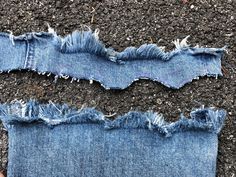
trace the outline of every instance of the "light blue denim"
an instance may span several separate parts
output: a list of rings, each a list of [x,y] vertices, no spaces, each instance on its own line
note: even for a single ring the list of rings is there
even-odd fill
[[[8,168],[8,177],[38,177],[42,176],[47,177],[215,177],[218,142],[218,135],[222,127],[226,114],[225,110],[218,110],[211,108],[207,108],[197,109],[191,112],[189,119],[182,115],[178,121],[170,123],[164,121],[163,117],[159,114],[152,112],[130,112],[122,116],[117,117],[114,121],[108,120],[104,114],[92,108],[77,109],[69,107],[65,104],[61,105],[52,103],[46,104],[40,104],[34,101],[30,101],[26,103],[17,102],[0,105],[0,117],[4,125],[8,131],[9,139]]]
[[[126,48],[124,51],[118,52],[111,48],[106,48],[102,42],[98,38],[98,31],[93,32],[90,30],[80,32],[76,31],[63,38],[59,36],[50,28],[48,32],[34,32],[28,33],[18,36],[6,33],[0,33],[0,71],[5,72],[24,69],[29,70],[36,71],[41,74],[54,74],[56,79],[59,77],[66,78],[70,77],[74,80],[85,79],[92,81],[94,80],[99,82],[107,89],[123,89],[127,87],[134,81],[140,79],[149,79],[160,82],[166,86],[177,89],[181,87],[185,84],[201,76],[215,76],[222,75],[221,68],[221,61],[225,48],[208,48],[188,47],[186,37],[183,41],[175,40],[176,49],[170,52],[165,52],[155,44],[142,44],[139,48],[131,47]]]

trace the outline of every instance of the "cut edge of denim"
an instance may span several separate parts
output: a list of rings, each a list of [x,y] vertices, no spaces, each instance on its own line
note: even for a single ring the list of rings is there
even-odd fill
[[[53,42],[56,47],[60,52],[65,53],[88,53],[106,58],[107,59],[118,64],[125,64],[125,61],[134,60],[151,60],[156,59],[166,61],[170,60],[173,56],[184,50],[190,50],[196,48],[205,50],[204,49],[198,46],[192,47],[186,43],[189,36],[186,37],[182,40],[177,39],[172,42],[176,48],[169,52],[164,52],[164,47],[160,47],[155,44],[143,44],[138,47],[126,47],[122,52],[115,51],[112,47],[106,48],[102,41],[99,40],[99,30],[97,29],[93,32],[88,26],[86,30],[81,31],[77,30],[74,31],[70,34],[68,34],[64,37],[62,37],[56,33],[54,29],[48,26],[48,32],[29,32],[18,36],[14,36],[12,32],[8,33],[1,32],[0,36],[10,37],[9,38],[14,46],[16,40],[28,40],[34,38],[38,40],[44,40],[43,36],[46,37],[53,37]],[[221,53],[228,50],[226,50],[227,46],[220,48],[207,48],[211,50],[204,52],[210,55],[215,55],[220,52]]]
[[[67,53],[83,53],[85,52],[106,58],[116,64],[125,64],[125,61],[132,60],[141,59],[159,59],[167,61],[172,57],[182,51],[189,51],[195,54],[206,53],[210,55],[216,55],[221,59],[225,50],[227,53],[227,46],[220,48],[207,48],[209,50],[205,50],[206,48],[199,48],[199,46],[194,47],[190,47],[187,43],[188,36],[181,41],[178,39],[172,42],[175,44],[176,48],[170,52],[166,52],[160,47],[155,44],[144,44],[137,48],[135,47],[128,47],[121,52],[117,52],[111,48],[106,48],[104,44],[100,41],[98,36],[99,30],[95,30],[94,32],[88,27],[83,31],[75,31],[69,34],[64,37],[58,36],[54,29],[48,25],[48,32],[29,32],[18,36],[14,36],[12,32],[7,33],[1,32],[0,36],[4,36],[10,39],[15,46],[15,40],[29,40],[33,38],[39,40],[44,40],[49,37],[53,38],[53,42],[57,49],[62,52]],[[157,78],[146,78],[140,77],[134,78],[132,82],[122,87],[111,87],[107,85],[102,81],[98,79],[92,78],[77,78],[70,75],[60,73],[48,72],[42,72],[35,69],[29,69],[29,71],[33,70],[39,74],[48,75],[55,74],[55,83],[58,78],[71,78],[71,82],[75,81],[79,82],[81,79],[85,79],[92,83],[95,81],[99,82],[105,89],[124,89],[130,86],[132,83],[141,79],[146,79],[154,81],[157,81],[170,88],[176,89],[180,88],[187,83],[199,78],[203,76],[212,76],[217,77],[223,75],[221,71],[214,73],[210,73],[206,71],[200,75],[187,81],[183,83],[178,86],[172,86],[165,82],[161,81]],[[22,70],[22,68],[16,68],[11,70],[1,70],[0,72],[8,72],[15,70]],[[197,51],[190,51],[197,48]]]
[[[10,103],[0,104],[0,118],[6,128],[10,126],[15,124],[30,123],[36,122],[45,124],[50,127],[53,127],[62,124],[101,124],[106,130],[117,129],[127,129],[131,128],[136,129],[148,129],[152,131],[156,131],[165,136],[168,137],[175,133],[179,132],[188,131],[205,131],[215,133],[219,133],[223,126],[226,115],[226,111],[222,109],[208,108],[201,108],[193,110],[190,114],[189,118],[184,117],[181,113],[180,119],[175,122],[166,122],[161,114],[151,111],[143,112],[131,111],[123,115],[119,116],[113,120],[108,119],[106,115],[99,111],[94,108],[84,108],[78,109],[74,107],[71,107],[66,104],[58,104],[51,102],[45,104],[41,104],[35,100],[31,100],[25,103],[16,100]]]
[[[77,82],[79,83],[81,80],[85,80],[89,82],[89,84],[93,84],[94,82],[98,82],[101,86],[107,90],[114,89],[125,89],[132,85],[135,82],[141,80],[151,80],[155,82],[158,82],[165,86],[169,88],[175,89],[179,89],[188,83],[189,83],[195,80],[199,80],[200,77],[213,77],[217,80],[219,76],[223,76],[223,74],[221,71],[217,74],[209,74],[208,72],[204,72],[201,74],[200,74],[197,76],[187,80],[185,81],[187,82],[179,84],[179,86],[171,86],[168,82],[162,81],[161,81],[157,78],[142,77],[138,77],[134,79],[129,83],[122,87],[110,87],[103,81],[98,79],[92,78],[85,78],[87,77],[79,78],[75,77],[65,74],[59,74],[55,72],[42,72],[36,69],[25,69],[17,68],[19,69],[5,70],[0,70],[0,74],[3,73],[9,73],[13,71],[23,71],[23,70],[31,72],[32,71],[37,73],[40,75],[44,75],[48,77],[52,76],[53,78],[54,76],[54,83],[58,83],[57,82],[59,78],[67,79],[65,80],[70,79],[70,83]]]

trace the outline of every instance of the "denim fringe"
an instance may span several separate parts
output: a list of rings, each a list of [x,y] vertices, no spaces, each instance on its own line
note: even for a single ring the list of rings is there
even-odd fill
[[[170,60],[171,58],[182,51],[191,50],[198,54],[202,53],[210,55],[214,55],[217,53],[223,53],[227,47],[225,46],[221,48],[209,48],[206,50],[203,48],[199,48],[198,46],[194,47],[190,47],[187,43],[188,36],[181,41],[178,39],[171,43],[174,43],[176,48],[168,53],[164,51],[163,47],[159,47],[155,44],[144,44],[139,47],[128,47],[120,52],[115,51],[112,47],[106,48],[102,41],[100,41],[98,35],[100,30],[96,29],[94,32],[87,26],[87,30],[81,31],[76,30],[70,34],[69,34],[64,37],[62,37],[56,33],[54,29],[48,26],[48,32],[31,32],[23,34],[18,36],[14,36],[12,32],[8,33],[1,32],[0,36],[10,37],[9,38],[14,46],[16,40],[28,40],[34,38],[38,40],[44,40],[48,37],[52,37],[54,40],[54,44],[57,49],[62,53],[77,53],[82,52],[107,58],[109,60],[118,64],[123,64],[127,61],[132,60],[148,60],[146,59],[152,60],[154,59],[166,61]],[[194,49],[200,49],[197,53]]]
[[[31,100],[26,103],[19,101],[14,101],[10,103],[5,103],[0,105],[0,118],[3,122],[6,129],[9,125],[38,122],[39,123],[43,123],[52,128],[55,126],[62,124],[101,124],[106,130],[119,129],[147,129],[151,131],[156,131],[165,136],[168,137],[175,133],[179,132],[188,131],[205,131],[215,133],[219,133],[223,125],[226,115],[226,111],[222,109],[218,110],[214,108],[202,108],[193,110],[190,114],[189,119],[181,115],[178,121],[169,123],[165,121],[162,115],[152,111],[144,112],[131,111],[122,116],[118,116],[115,120],[111,120],[107,118],[104,114],[97,110],[93,108],[83,108],[79,109],[71,107],[66,104],[57,104],[50,102],[47,104],[41,104],[34,100]]]

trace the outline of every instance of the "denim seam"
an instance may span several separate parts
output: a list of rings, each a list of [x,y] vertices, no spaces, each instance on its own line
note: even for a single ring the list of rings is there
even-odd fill
[[[24,69],[30,69],[34,70],[33,64],[34,60],[34,57],[35,45],[33,41],[33,40],[35,40],[30,37],[26,36],[25,43],[26,41],[26,55],[24,65]]]

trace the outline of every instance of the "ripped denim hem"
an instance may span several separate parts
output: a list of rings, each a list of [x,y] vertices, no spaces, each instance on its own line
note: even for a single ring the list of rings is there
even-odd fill
[[[89,177],[108,177],[113,176],[118,177],[122,176],[129,177],[145,177],[156,176],[160,177],[173,176],[177,177],[188,176],[196,177],[203,176],[215,177],[218,143],[218,135],[224,123],[226,113],[223,109],[205,108],[196,109],[192,111],[189,119],[182,115],[178,121],[170,123],[166,122],[160,114],[152,112],[130,112],[122,116],[118,116],[115,120],[110,120],[102,113],[92,108],[83,108],[79,109],[71,107],[65,104],[56,104],[51,102],[47,104],[41,104],[32,100],[26,103],[17,101],[0,105],[0,118],[8,131],[9,139],[8,168],[8,177],[22,176],[29,177],[33,176],[68,177],[74,177],[78,176]]]
[[[223,124],[226,114],[225,110],[216,110],[213,108],[201,108],[194,110],[190,113],[190,118],[186,118],[181,113],[180,119],[175,122],[169,123],[165,121],[162,115],[152,111],[142,112],[133,111],[129,112],[125,115],[119,116],[113,120],[108,119],[103,113],[93,108],[82,108],[78,110],[77,108],[70,107],[66,104],[62,104],[62,105],[51,102],[47,104],[41,104],[36,101],[32,100],[26,103],[16,100],[11,103],[1,104],[0,107],[0,117],[5,125],[9,125],[21,123],[26,123],[39,122],[47,125],[52,128],[57,125],[64,124],[80,124],[87,123],[85,124],[94,123],[101,124],[105,130],[112,129],[123,128],[127,129],[131,128],[142,128],[151,130],[156,131],[163,135],[167,137],[171,136],[173,133],[185,131],[195,130],[199,130],[212,132],[219,133]]]
[[[165,53],[164,48],[159,47],[155,44],[144,44],[139,47],[129,47],[119,53],[112,48],[106,48],[104,44],[100,41],[98,36],[99,30],[92,32],[90,28],[84,31],[76,31],[64,37],[59,36],[50,26],[48,32],[36,32],[26,33],[19,36],[15,36],[11,33],[0,33],[0,61],[1,63],[0,72],[9,72],[13,70],[19,70],[23,69],[36,71],[40,74],[45,74],[50,75],[51,73],[55,75],[55,81],[59,78],[71,78],[71,81],[78,81],[82,79],[90,80],[90,84],[94,80],[100,82],[103,87],[107,89],[123,89],[127,87],[136,80],[143,79],[149,79],[159,82],[168,87],[177,89],[189,82],[202,76],[222,76],[221,67],[221,60],[227,47],[219,48],[214,48],[190,47],[187,43],[188,36],[181,41],[178,39],[173,42],[177,48],[172,51]]]

